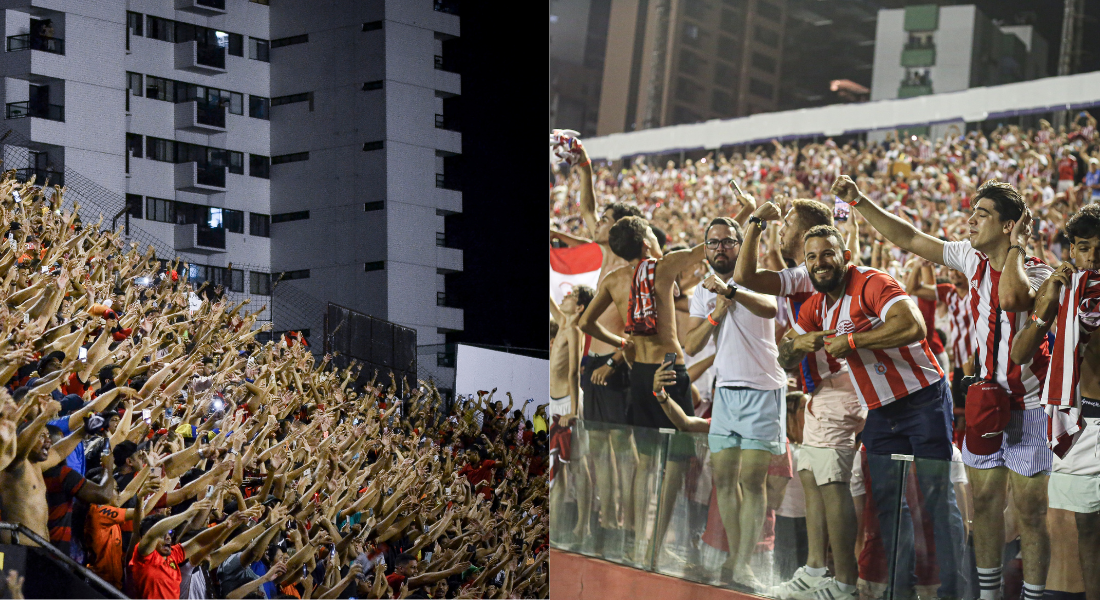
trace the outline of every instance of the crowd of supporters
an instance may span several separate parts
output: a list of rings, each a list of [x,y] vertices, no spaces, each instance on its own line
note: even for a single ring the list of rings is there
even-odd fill
[[[22,525],[133,598],[413,598],[548,597],[545,422],[538,432],[509,399],[506,406],[489,392],[450,402],[428,382],[413,388],[392,379],[360,378],[361,364],[336,369],[332,355],[318,361],[298,336],[260,344],[255,336],[271,328],[247,310],[248,300],[231,305],[220,290],[188,281],[186,264],[167,263],[125,241],[121,234],[82,224],[75,208],[64,208],[63,188],[46,189],[17,181],[13,170],[0,178],[3,242],[0,252],[0,383],[0,520]],[[8,587],[17,589],[23,581],[13,572]],[[25,534],[14,542],[35,545]]]

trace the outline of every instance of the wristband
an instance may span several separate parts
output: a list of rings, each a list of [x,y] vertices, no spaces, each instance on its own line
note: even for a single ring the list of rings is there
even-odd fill
[[[1033,322],[1034,320],[1038,326],[1038,327],[1042,328],[1047,326],[1047,322],[1039,318],[1036,314],[1032,314],[1030,318]]]
[[[708,314],[706,317],[712,326],[718,327],[720,323],[716,321]]]
[[[755,216],[751,216],[749,220],[749,224],[756,224],[762,232],[767,228],[767,222]]]
[[[626,338],[622,338],[621,341],[620,345],[620,349],[625,349],[626,343]]]
[[[848,204],[853,207],[855,207],[862,199],[862,194],[858,195],[854,201],[844,201]]]
[[[1018,244],[1012,244],[1014,245],[1010,245],[1008,251],[1010,251],[1013,249],[1019,249],[1021,254],[1022,255],[1026,254],[1025,253],[1024,247]]]
[[[856,345],[854,341],[854,334],[850,332],[847,336],[848,342],[852,350],[856,350]]]
[[[661,395],[659,395],[655,390],[653,393],[654,396],[660,404],[664,404],[667,400],[661,400],[664,395],[663,389]]]
[[[576,166],[579,167],[589,166],[591,163],[590,159],[586,159],[585,161],[577,164]]]

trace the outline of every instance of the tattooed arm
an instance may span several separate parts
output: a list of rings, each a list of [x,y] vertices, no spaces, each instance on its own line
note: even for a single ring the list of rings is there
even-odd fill
[[[805,334],[800,335],[793,328],[786,333],[779,346],[778,363],[785,369],[792,369],[800,363],[807,353],[821,350],[824,344],[824,338],[833,334],[834,330],[818,331],[810,331]]]

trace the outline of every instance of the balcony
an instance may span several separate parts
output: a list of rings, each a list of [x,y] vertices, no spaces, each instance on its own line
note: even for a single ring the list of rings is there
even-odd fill
[[[212,228],[198,224],[174,225],[174,250],[182,252],[209,255],[225,252],[226,238],[224,227]]]
[[[175,190],[203,194],[216,194],[225,192],[226,178],[226,166],[201,165],[195,161],[175,164]]]
[[[437,324],[437,328],[448,331],[462,331],[464,328],[464,313],[463,309],[444,306],[436,306]]]
[[[225,0],[176,0],[175,5],[175,9],[205,16],[214,16],[226,14],[226,4]]]
[[[906,67],[930,67],[935,65],[936,54],[934,45],[923,45],[919,47],[915,46],[906,46],[903,50],[901,57],[901,66]]]
[[[226,73],[226,48],[220,46],[205,44],[193,41],[175,43],[175,62],[176,68],[200,74],[213,75]]]
[[[19,34],[21,35],[8,36],[6,48],[8,52],[13,52],[25,50],[39,50],[65,56],[64,40],[60,38],[47,38],[39,36],[33,36],[30,34]]]
[[[29,181],[33,176],[36,185],[45,186],[47,179],[51,185],[64,185],[64,176],[63,172],[44,169],[30,168],[16,169],[17,179],[21,181]]]
[[[903,84],[899,86],[898,97],[900,99],[932,94],[933,92],[931,84],[913,85],[907,85]]]
[[[175,127],[178,129],[206,134],[226,133],[226,110],[225,106],[200,100],[193,100],[175,104]]]
[[[36,104],[32,104],[28,101],[6,103],[6,119],[12,119],[30,117],[41,118],[61,122],[65,122],[64,106],[50,104],[46,105]]]
[[[455,273],[463,271],[463,251],[455,248],[436,246],[436,264],[437,270],[446,273]]]

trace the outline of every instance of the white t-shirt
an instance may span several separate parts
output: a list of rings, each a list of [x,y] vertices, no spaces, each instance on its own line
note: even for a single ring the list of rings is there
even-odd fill
[[[759,390],[770,390],[785,388],[786,380],[783,371],[778,363],[778,349],[774,339],[774,319],[764,319],[753,314],[735,298],[716,332],[717,350],[714,365],[716,372],[716,386],[721,387],[746,387]],[[690,303],[690,316],[705,319],[716,307],[716,295],[698,284]],[[734,285],[731,280],[726,284]]]

